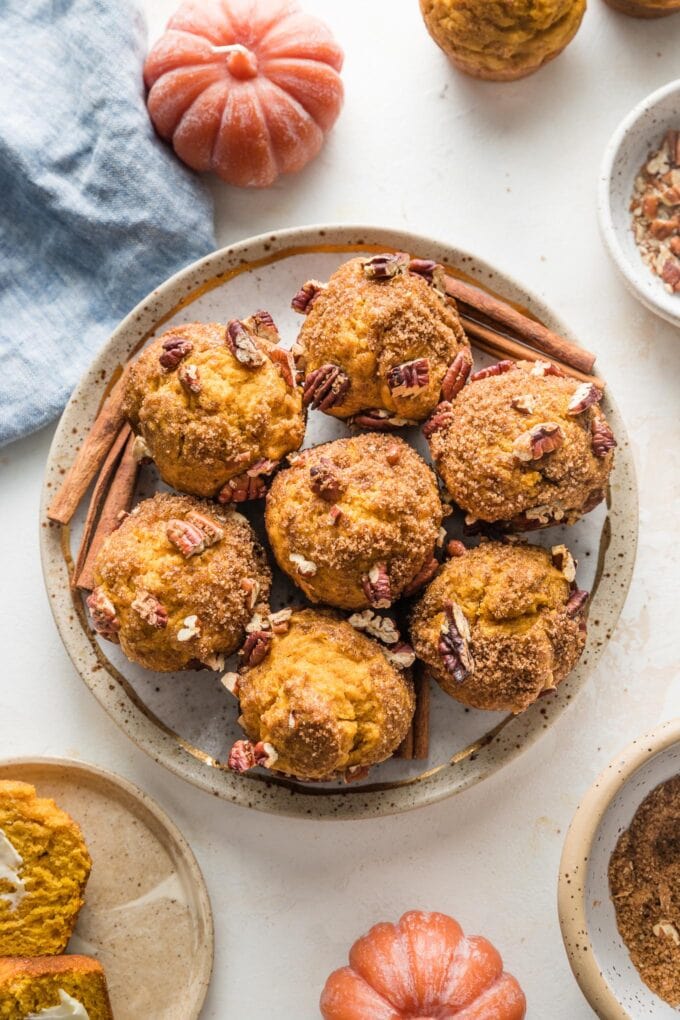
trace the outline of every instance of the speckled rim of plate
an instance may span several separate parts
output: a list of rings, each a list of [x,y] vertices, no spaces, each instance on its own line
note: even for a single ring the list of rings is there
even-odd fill
[[[183,1010],[181,1020],[198,1020],[210,985],[214,960],[214,923],[208,891],[200,867],[190,846],[176,825],[165,812],[151,797],[125,778],[109,770],[76,759],[53,757],[22,757],[0,760],[0,779],[14,779],[35,785],[39,796],[46,795],[41,791],[40,775],[54,773],[57,780],[67,773],[76,788],[89,785],[94,786],[109,800],[114,798],[142,823],[165,848],[170,859],[184,869],[187,883],[191,886],[194,905],[200,925],[201,939],[200,952],[194,953],[196,995],[191,1002],[180,1003]],[[87,888],[85,898],[87,905]]]
[[[651,311],[677,327],[680,326],[680,295],[672,296],[664,291],[658,279],[640,258],[633,264],[621,245],[615,219],[616,212],[612,207],[612,191],[616,177],[629,171],[629,161],[625,161],[625,166],[619,166],[622,150],[638,128],[646,140],[645,153],[655,141],[654,116],[656,108],[669,97],[675,95],[680,117],[680,79],[676,79],[647,96],[631,110],[619,124],[608,143],[603,156],[598,183],[598,209],[600,230],[607,249],[631,294]],[[634,168],[636,172],[646,156],[644,152]],[[628,222],[629,212],[625,209],[625,214]],[[625,200],[627,205],[630,195]]]
[[[606,811],[617,794],[646,762],[680,741],[680,718],[662,724],[632,741],[601,773],[580,801],[567,833],[561,857],[558,885],[558,913],[562,936],[571,969],[584,995],[600,1020],[637,1020],[621,1004],[600,970],[592,945],[586,913],[586,892],[589,860],[594,840]]]
[[[329,246],[334,250],[379,249],[408,250],[456,268],[526,308],[559,333],[574,339],[565,324],[542,302],[513,279],[472,254],[423,235],[375,226],[313,225],[259,235],[217,251],[185,268],[151,293],[121,323],[80,380],[57,427],[49,453],[41,499],[41,552],[44,578],[52,612],[67,651],[82,679],[105,709],[132,740],[158,762],[200,788],[239,805],[285,815],[319,819],[380,817],[430,804],[462,791],[486,778],[530,746],[566,707],[594,668],[606,642],[590,633],[581,661],[550,699],[550,715],[545,705],[534,704],[522,714],[504,719],[480,740],[453,755],[451,759],[401,781],[346,786],[339,792],[257,773],[236,775],[154,717],[129,688],[124,688],[102,666],[95,641],[85,624],[82,607],[76,609],[70,589],[67,560],[63,548],[64,529],[47,520],[46,509],[51,497],[50,486],[56,486],[73,459],[76,426],[93,421],[111,375],[177,308],[191,303],[192,296],[238,272],[263,267],[267,263],[303,251]],[[620,442],[608,497],[610,533],[605,544],[608,569],[592,601],[591,611],[601,623],[600,634],[610,636],[618,620],[632,577],[638,537],[638,499],[634,465],[625,426],[609,392],[605,397],[607,415]]]

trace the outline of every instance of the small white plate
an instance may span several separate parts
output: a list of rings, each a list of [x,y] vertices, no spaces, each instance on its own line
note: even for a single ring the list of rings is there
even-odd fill
[[[566,837],[559,873],[558,905],[561,930],[572,971],[594,1011],[601,1020],[639,1020],[643,1017],[655,1020],[677,1020],[678,1012],[650,991],[639,975],[617,928],[614,906],[609,894],[608,869],[610,858],[620,836],[629,826],[638,807],[651,790],[680,772],[680,719],[675,719],[638,738],[615,759],[596,780],[579,805]]]
[[[643,261],[633,236],[630,204],[635,178],[650,152],[657,147],[667,130],[680,128],[680,78],[648,96],[630,112],[617,128],[607,146],[600,171],[598,195],[598,212],[603,239],[629,290],[650,310],[675,325],[680,327],[680,293],[669,294],[662,282]]]

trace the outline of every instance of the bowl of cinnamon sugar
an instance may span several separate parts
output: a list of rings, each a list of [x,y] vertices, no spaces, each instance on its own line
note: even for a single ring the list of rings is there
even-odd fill
[[[599,178],[598,211],[601,230],[605,244],[626,285],[633,295],[653,312],[680,327],[680,80],[675,80],[648,96],[631,111],[616,129],[605,151]]]
[[[588,1002],[601,1020],[638,1020],[649,1017],[661,1020],[677,1018],[680,1005],[680,719],[675,719],[636,739],[601,774],[580,803],[567,834],[560,865],[558,903],[561,930],[571,968]]]

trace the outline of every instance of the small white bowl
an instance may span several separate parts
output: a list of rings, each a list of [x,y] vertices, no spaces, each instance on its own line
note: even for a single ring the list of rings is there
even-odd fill
[[[635,178],[650,151],[656,148],[667,130],[680,127],[680,79],[672,82],[648,96],[629,113],[616,129],[605,151],[600,173],[598,192],[598,212],[603,239],[629,290],[650,310],[675,325],[680,327],[680,294],[669,294],[662,282],[643,261],[635,242],[631,226],[630,204]]]
[[[590,1005],[601,1020],[638,1020],[642,1017],[658,1020],[677,1020],[678,1012],[652,993],[643,982],[632,962],[617,928],[614,907],[609,894],[608,871],[609,860],[621,833],[628,828],[639,805],[653,788],[680,772],[680,719],[675,719],[638,738],[601,774],[580,803],[567,834],[561,860],[558,889],[558,910],[563,939],[572,971]]]

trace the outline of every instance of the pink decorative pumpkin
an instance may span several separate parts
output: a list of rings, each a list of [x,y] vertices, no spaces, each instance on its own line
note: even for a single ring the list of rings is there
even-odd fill
[[[343,87],[339,75],[344,55],[324,23],[300,11],[296,4],[287,0],[185,0],[168,24],[166,32],[149,53],[144,70],[150,116],[160,136],[171,141],[178,156],[194,170],[213,171],[231,185],[262,187],[270,185],[279,174],[299,171],[319,151],[343,104]]]
[[[478,936],[467,937],[455,920],[443,914],[414,911],[403,915],[398,924],[382,923],[375,926],[352,946],[349,957],[350,966],[336,971],[329,977],[321,997],[320,1007],[324,1020],[457,1020],[523,1020],[526,1013],[525,997],[515,978],[504,972],[500,955],[488,941]]]

